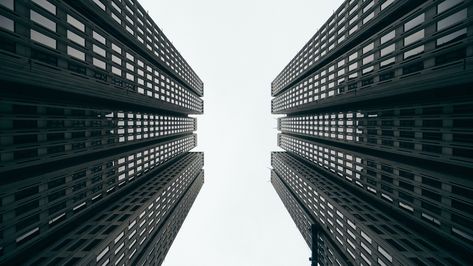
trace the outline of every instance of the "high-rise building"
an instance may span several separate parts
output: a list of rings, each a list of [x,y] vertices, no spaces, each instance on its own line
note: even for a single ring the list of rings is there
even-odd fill
[[[203,113],[203,83],[139,3],[135,0],[0,0],[0,264],[5,265],[92,265],[136,265],[161,264],[203,183],[203,154],[188,152],[196,146],[196,119],[188,115]]]
[[[278,145],[287,152],[273,152],[271,179],[273,185],[307,243],[312,250],[312,265],[465,265],[473,262],[473,183],[471,179],[473,168],[473,31],[472,23],[473,2],[465,0],[421,1],[368,0],[364,1],[346,0],[272,82],[272,113],[281,115],[278,119]]]

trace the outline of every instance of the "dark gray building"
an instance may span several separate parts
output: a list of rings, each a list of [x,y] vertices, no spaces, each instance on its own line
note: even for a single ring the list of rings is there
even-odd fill
[[[470,177],[473,172],[473,94],[470,89],[473,82],[472,2],[459,0],[429,1],[411,1],[375,0],[361,1],[347,0],[330,18],[272,82],[272,113],[284,115],[278,118],[278,145],[287,152],[272,153],[272,183],[312,251],[312,264],[331,265],[450,265],[471,263],[473,246],[473,183]]]
[[[203,183],[203,153],[189,153],[196,145],[196,119],[188,115],[203,113],[203,83],[175,48],[136,0],[0,0],[0,264],[58,265],[87,264],[112,265],[161,264]]]

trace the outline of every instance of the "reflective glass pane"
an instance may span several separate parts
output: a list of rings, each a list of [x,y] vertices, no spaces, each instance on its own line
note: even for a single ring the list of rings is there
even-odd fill
[[[54,49],[56,49],[56,40],[41,33],[34,30],[31,30],[30,35],[31,33],[31,39],[42,44]]]
[[[461,22],[467,18],[467,11],[468,10],[464,9],[443,19],[437,22],[437,30],[440,31],[444,29],[448,28],[460,22]]]
[[[30,10],[30,19],[34,22],[54,32],[56,32],[56,23],[47,18],[33,10]]]

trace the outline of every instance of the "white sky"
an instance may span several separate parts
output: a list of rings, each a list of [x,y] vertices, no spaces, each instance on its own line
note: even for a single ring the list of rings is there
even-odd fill
[[[319,0],[242,0],[236,1],[214,0],[139,0],[143,6],[205,83],[204,115],[198,117],[198,151],[205,151],[205,183],[169,252],[163,266],[249,266],[253,265],[290,266],[309,266],[310,251],[269,181],[270,177],[270,151],[276,150],[276,121],[270,112],[270,83],[317,30],[341,4],[342,0],[323,1]]]

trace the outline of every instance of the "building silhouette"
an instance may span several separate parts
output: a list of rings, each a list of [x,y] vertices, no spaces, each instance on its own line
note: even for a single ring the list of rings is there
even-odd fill
[[[0,265],[92,265],[134,265],[161,264],[203,183],[203,154],[188,152],[196,146],[196,119],[188,115],[203,113],[203,83],[139,3],[135,0],[30,0],[1,0],[0,6]]]
[[[272,82],[272,113],[281,115],[278,119],[278,145],[286,151],[273,153],[271,179],[274,187],[307,243],[312,250],[312,265],[465,265],[473,262],[473,184],[470,177],[473,172],[473,95],[471,89],[473,79],[472,2],[459,0],[431,1],[402,1],[384,0],[362,1],[346,0]]]

